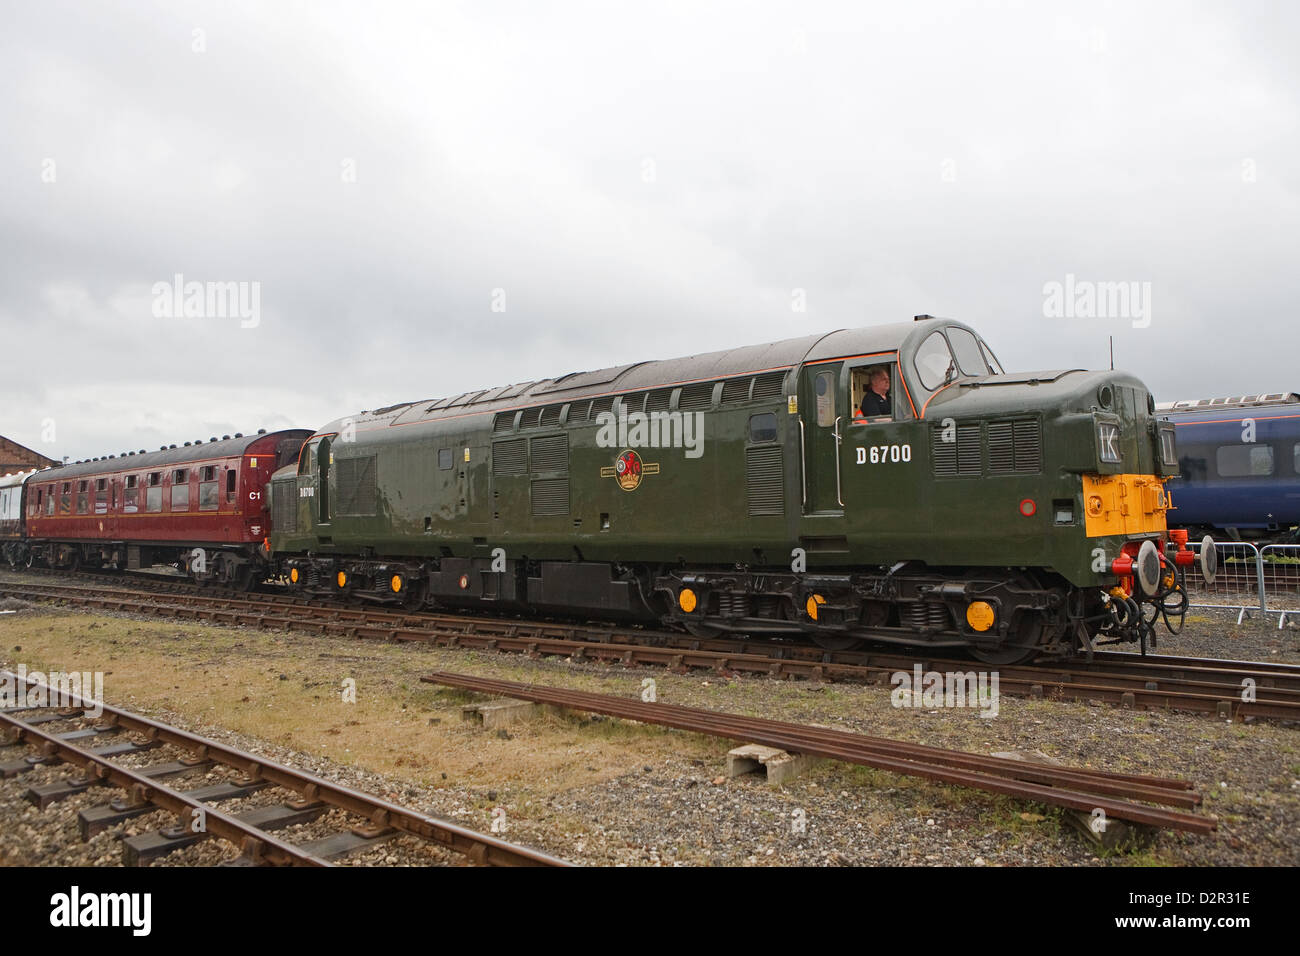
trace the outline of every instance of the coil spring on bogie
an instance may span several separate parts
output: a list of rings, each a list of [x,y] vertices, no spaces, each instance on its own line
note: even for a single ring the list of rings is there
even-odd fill
[[[721,592],[718,594],[719,604],[719,614],[724,617],[744,617],[749,615],[750,605],[750,595]]]
[[[946,605],[917,601],[906,607],[906,622],[912,629],[930,629],[945,630],[951,627],[951,615]]]

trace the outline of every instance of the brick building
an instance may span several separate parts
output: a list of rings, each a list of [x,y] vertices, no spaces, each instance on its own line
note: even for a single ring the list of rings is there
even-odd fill
[[[14,473],[59,464],[55,460],[0,436],[0,475]]]

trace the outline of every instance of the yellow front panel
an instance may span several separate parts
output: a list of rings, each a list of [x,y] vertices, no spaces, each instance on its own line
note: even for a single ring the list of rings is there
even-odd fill
[[[1170,505],[1163,479],[1153,475],[1083,475],[1082,480],[1086,535],[1090,537],[1155,533],[1166,531],[1166,513]]]

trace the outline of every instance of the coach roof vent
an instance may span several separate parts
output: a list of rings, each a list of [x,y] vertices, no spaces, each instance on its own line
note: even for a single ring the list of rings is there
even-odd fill
[[[257,434],[264,434],[266,433],[266,429],[264,428],[260,428],[257,430]]]
[[[235,433],[234,438],[239,439],[243,437],[243,435],[244,434],[236,432],[238,433]]]
[[[229,435],[223,435],[222,438],[223,441],[230,440],[231,436]]]
[[[914,321],[920,321],[931,320],[935,318],[933,315],[927,314],[922,314],[918,315],[914,315]]]

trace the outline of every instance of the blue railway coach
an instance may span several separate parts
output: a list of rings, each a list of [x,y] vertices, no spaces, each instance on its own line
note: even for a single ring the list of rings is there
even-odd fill
[[[1156,414],[1174,423],[1181,474],[1168,485],[1175,508],[1169,512],[1169,526],[1191,528],[1196,534],[1211,533],[1215,538],[1296,540],[1300,521],[1300,394],[1289,392],[1158,404]]]

